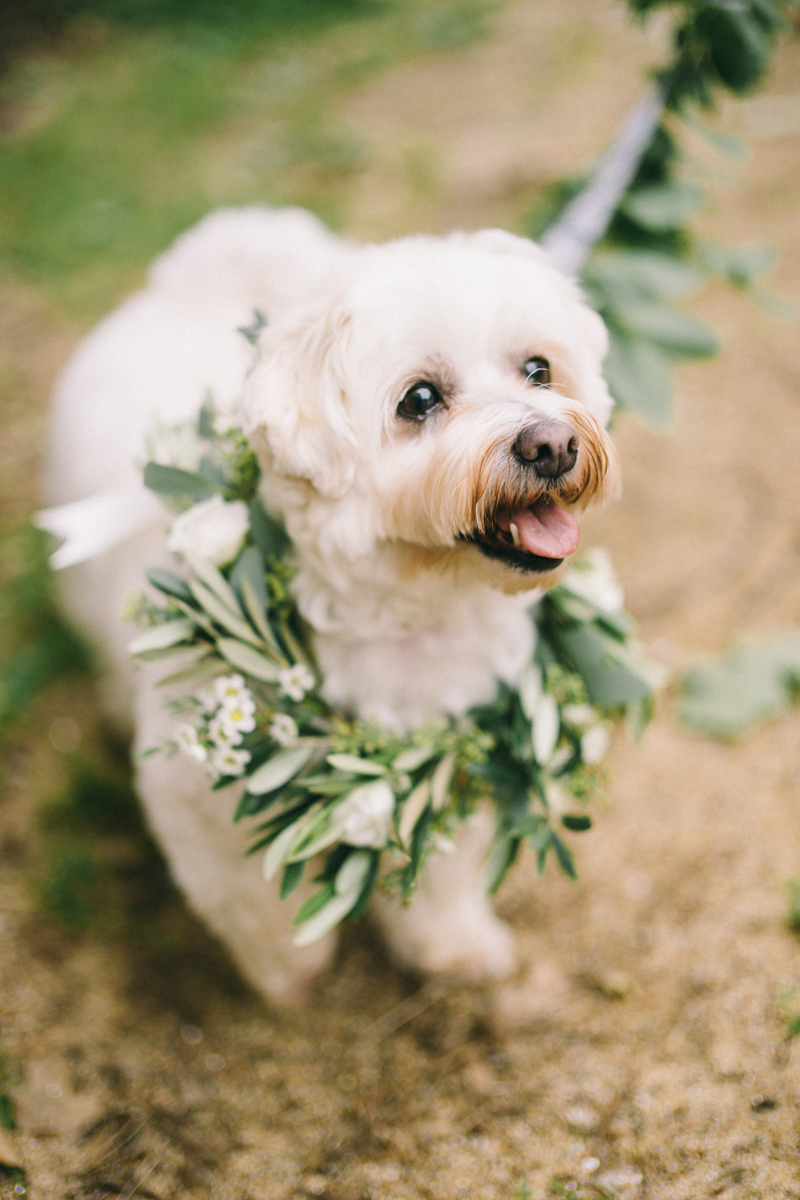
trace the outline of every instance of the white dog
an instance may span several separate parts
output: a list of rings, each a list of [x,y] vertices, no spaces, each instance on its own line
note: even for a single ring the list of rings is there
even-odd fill
[[[237,413],[261,459],[264,501],[282,515],[296,550],[296,599],[312,629],[326,697],[342,710],[400,729],[492,699],[499,678],[513,684],[533,652],[530,601],[554,580],[579,539],[573,511],[616,490],[616,458],[605,428],[612,404],[600,370],[608,342],[602,321],[533,243],[496,230],[359,247],[341,241],[304,211],[254,208],[214,213],[182,237],[152,267],[147,285],[103,322],[80,347],[57,388],[46,482],[49,502],[57,505],[137,481],[154,419],[168,425],[192,418],[209,391],[219,408]],[[301,950],[291,945],[291,905],[281,903],[255,860],[244,858],[245,834],[231,822],[231,792],[213,793],[196,763],[157,755],[138,763],[138,787],[149,818],[188,901],[229,947],[245,977],[272,1000],[290,1000],[330,961],[334,936]],[[378,898],[373,908],[393,956],[407,968],[479,978],[504,976],[514,968],[513,942],[479,887],[486,832],[478,819],[452,856],[439,856],[409,907]],[[119,617],[127,595],[140,589],[145,567],[167,563],[162,517],[121,545],[64,573],[65,603],[103,652],[105,705],[114,718],[136,722],[136,749],[148,748],[172,732],[155,682],[164,664],[132,669],[125,647],[132,634]],[[257,308],[269,318],[255,361],[237,327],[248,324]]]

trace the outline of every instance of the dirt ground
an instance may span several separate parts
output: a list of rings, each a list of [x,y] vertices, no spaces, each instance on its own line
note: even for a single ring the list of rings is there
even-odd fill
[[[60,791],[76,753],[113,757],[97,720],[89,682],[51,687],[5,748],[0,803],[0,1020],[20,1129],[0,1136],[0,1159],[24,1165],[37,1200],[115,1196],[183,1200],[367,1200],[502,1200],[553,1195],[658,1200],[800,1197],[800,1039],[786,1039],[787,1022],[800,1011],[800,941],[787,929],[785,881],[800,872],[797,768],[800,760],[800,714],[795,710],[729,747],[693,736],[678,727],[669,695],[638,749],[620,734],[611,753],[609,801],[579,849],[580,883],[520,865],[500,896],[499,908],[518,933],[523,965],[516,979],[491,991],[426,983],[402,976],[387,962],[366,924],[347,930],[337,964],[302,1009],[271,1012],[242,985],[222,952],[184,909],[138,832],[106,833],[107,857],[151,864],[133,882],[149,896],[138,934],[113,916],[85,933],[68,931],[37,904],[42,802]],[[646,644],[670,665],[800,622],[800,345],[797,332],[720,285],[692,305],[723,335],[723,356],[681,373],[677,428],[664,437],[625,417],[616,425],[626,487],[623,501],[584,521],[584,543],[609,546]],[[357,95],[346,114],[366,138],[390,147],[359,182],[350,229],[357,235],[386,235],[402,227],[502,223],[527,187],[581,164],[608,134],[639,88],[640,68],[658,56],[658,37],[641,38],[596,0],[572,0],[562,6],[524,4],[507,8],[492,38],[444,61],[409,65]],[[743,165],[716,161],[692,141],[698,171],[711,171],[715,202],[704,232],[721,240],[773,243],[781,257],[774,289],[797,297],[800,250],[800,38],[785,42],[773,77],[758,99],[723,109],[724,127],[747,131],[753,152]],[[0,335],[8,372],[0,486],[11,516],[32,510],[48,387],[78,334],[17,283],[6,282]],[[415,151],[416,191],[398,199],[392,156]],[[440,172],[435,204],[425,194],[424,155]],[[570,73],[560,67],[561,24],[570,40]],[[8,1177],[0,1197],[16,1194]]]

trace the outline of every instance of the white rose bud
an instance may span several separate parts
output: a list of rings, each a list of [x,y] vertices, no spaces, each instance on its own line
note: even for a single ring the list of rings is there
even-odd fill
[[[584,733],[580,741],[582,759],[584,763],[591,765],[598,763],[603,758],[609,747],[610,741],[607,730],[602,725],[595,725]]]
[[[339,817],[344,819],[342,829],[342,840],[352,845],[372,847],[378,849],[384,846],[389,836],[395,797],[389,785],[383,780],[378,780],[355,789],[342,803],[339,810]]]
[[[174,520],[167,538],[168,549],[176,554],[205,559],[217,566],[221,566],[231,561],[239,551],[249,526],[249,513],[247,505],[241,501],[226,502],[220,495],[216,494],[208,499],[197,503]]]

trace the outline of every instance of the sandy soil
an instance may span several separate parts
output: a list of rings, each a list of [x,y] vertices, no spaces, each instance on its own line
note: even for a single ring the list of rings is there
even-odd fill
[[[701,1197],[800,1197],[800,1044],[785,1038],[787,1020],[800,1010],[800,944],[785,926],[785,879],[800,872],[797,772],[800,716],[794,711],[731,747],[696,738],[676,726],[669,697],[639,749],[620,736],[612,751],[610,798],[592,833],[579,843],[580,883],[519,867],[501,896],[500,908],[518,932],[524,964],[517,979],[493,991],[426,985],[395,972],[365,925],[347,931],[337,964],[302,1010],[271,1013],[241,984],[221,951],[183,908],[139,831],[105,835],[104,853],[127,871],[126,922],[109,913],[92,933],[72,934],[40,912],[34,893],[46,865],[36,813],[61,788],[75,753],[114,758],[97,722],[89,684],[51,688],[5,749],[0,807],[0,1016],[21,1129],[0,1139],[0,1159],[25,1165],[33,1197],[279,1200],[316,1196],[337,1200],[396,1200],[570,1196],[697,1200]],[[781,324],[720,286],[693,305],[725,338],[723,357],[681,373],[678,425],[671,436],[656,435],[631,418],[618,421],[626,497],[585,524],[585,541],[610,546],[646,643],[672,663],[799,620],[800,354],[796,326]],[[607,134],[636,91],[636,70],[657,53],[593,0],[564,4],[563,21],[586,51],[574,78],[563,78],[555,56],[538,91],[529,80],[540,32],[527,4],[508,11],[493,39],[441,64],[408,67],[355,98],[347,115],[367,136],[402,143],[398,122],[435,146],[441,172],[435,199],[419,199],[443,224],[500,222],[537,179],[580,162]],[[721,181],[705,231],[721,239],[772,242],[782,255],[776,286],[791,295],[800,269],[800,120],[777,123],[757,101],[724,111],[729,129],[746,122],[755,149],[743,167],[713,167]],[[9,384],[0,483],[11,516],[30,509],[48,385],[76,335],[30,294],[8,283],[0,336]],[[402,218],[385,161],[361,178],[353,204],[353,231],[392,232]],[[786,43],[766,96],[798,96],[799,41]],[[65,715],[83,730],[82,751],[68,750]]]

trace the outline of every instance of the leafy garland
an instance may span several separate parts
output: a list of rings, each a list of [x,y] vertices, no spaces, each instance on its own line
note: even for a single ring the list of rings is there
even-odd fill
[[[240,430],[221,427],[207,405],[197,422],[157,433],[143,479],[175,516],[167,543],[184,561],[186,577],[159,567],[146,573],[162,600],[154,604],[143,593],[127,614],[145,627],[129,648],[141,661],[171,657],[177,667],[160,685],[187,689],[188,694],[167,704],[181,724],[174,739],[153,750],[180,751],[203,764],[217,790],[242,780],[245,785],[233,819],[256,818],[251,854],[262,851],[266,879],[281,873],[280,895],[287,898],[299,885],[309,860],[326,851],[316,889],[294,915],[299,946],[315,941],[346,916],[356,917],[365,910],[376,885],[409,898],[432,849],[450,849],[453,832],[484,797],[494,800],[497,830],[486,870],[486,889],[496,892],[526,839],[542,872],[550,854],[566,874],[575,878],[574,858],[562,832],[590,829],[587,801],[600,785],[610,717],[623,712],[637,732],[647,722],[662,672],[639,654],[606,553],[595,549],[532,609],[537,646],[516,690],[501,683],[494,703],[473,709],[466,719],[432,720],[405,737],[334,711],[321,695],[308,633],[291,595],[291,543],[258,497],[259,467]]]
[[[774,266],[774,255],[768,246],[727,247],[696,239],[688,223],[704,209],[707,199],[703,188],[687,178],[687,163],[674,136],[675,117],[721,152],[737,157],[744,151],[738,140],[709,128],[696,111],[713,109],[716,91],[723,89],[738,95],[752,89],[768,71],[778,35],[790,29],[789,13],[798,8],[798,0],[626,0],[636,19],[644,21],[658,8],[674,13],[672,60],[654,73],[665,99],[665,112],[603,238],[583,269],[581,283],[609,329],[610,351],[603,368],[618,409],[634,412],[654,427],[667,428],[673,420],[672,367],[676,361],[711,356],[719,350],[716,334],[694,316],[674,306],[675,302],[697,291],[712,278],[722,278],[779,315],[786,315],[786,305],[760,288],[759,280]],[[586,182],[585,174],[552,183],[529,221],[528,233],[538,239]]]

